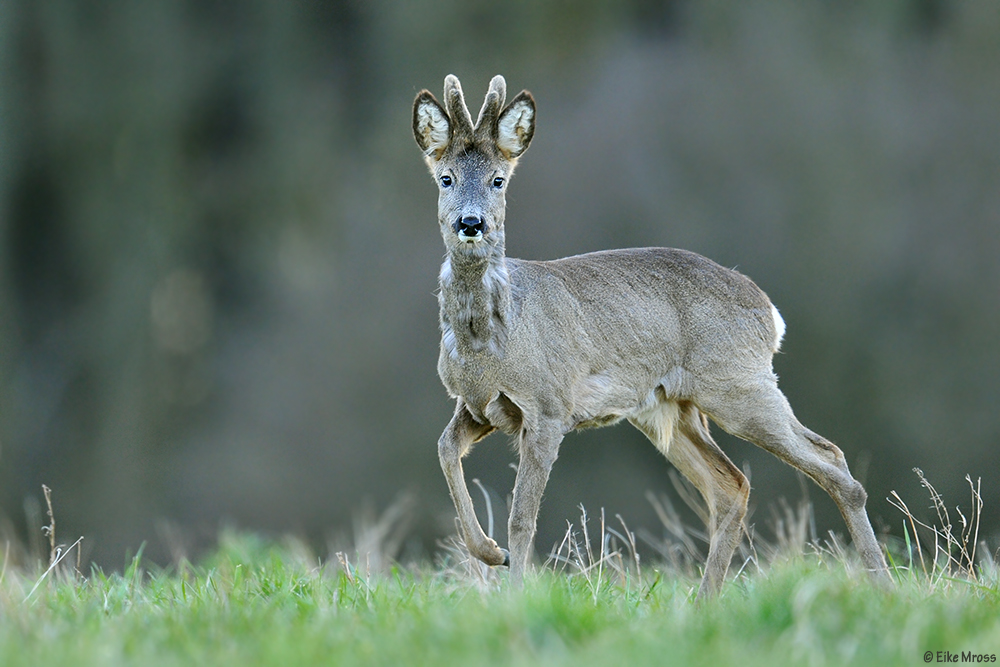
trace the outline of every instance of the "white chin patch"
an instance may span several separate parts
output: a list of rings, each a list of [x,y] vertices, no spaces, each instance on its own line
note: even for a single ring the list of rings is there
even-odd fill
[[[475,244],[479,242],[483,239],[483,234],[477,234],[474,236],[467,235],[460,231],[457,235],[459,240],[462,242],[470,244]]]

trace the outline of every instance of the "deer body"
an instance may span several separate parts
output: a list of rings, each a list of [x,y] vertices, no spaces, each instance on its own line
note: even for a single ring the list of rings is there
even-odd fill
[[[599,252],[547,262],[507,259],[503,276],[483,280],[480,317],[460,312],[470,290],[446,260],[440,284],[444,333],[438,371],[453,398],[461,398],[474,418],[511,435],[537,426],[541,419],[556,419],[565,432],[582,427],[604,425],[635,416],[664,400],[690,400],[721,382],[714,375],[728,373],[734,362],[732,350],[740,351],[742,364],[770,374],[770,360],[779,340],[774,312],[765,294],[745,277],[692,253],[671,249],[651,248]],[[719,291],[713,303],[690,299],[693,284]],[[493,320],[489,339],[475,339],[475,321]],[[729,314],[724,321],[716,315],[721,308]],[[616,297],[609,302],[599,296],[610,292]],[[645,326],[654,317],[659,326]]]
[[[715,443],[708,431],[708,415],[725,430],[765,448],[809,475],[838,503],[866,568],[882,576],[887,571],[865,511],[865,491],[850,475],[841,450],[798,423],[778,386],[770,363],[784,332],[784,323],[764,292],[746,277],[689,251],[660,248],[610,250],[549,261],[519,260],[505,257],[505,186],[534,131],[534,101],[525,90],[504,107],[505,83],[495,76],[474,126],[457,79],[450,75],[445,82],[445,108],[427,91],[420,92],[414,103],[414,135],[439,186],[439,224],[448,254],[439,274],[442,341],[437,371],[456,404],[455,414],[439,441],[439,457],[457,509],[460,528],[471,554],[491,565],[510,564],[512,582],[520,584],[529,556],[541,497],[565,432],[629,419],[699,489],[709,507],[711,543],[699,596],[718,593],[741,534],[749,490],[748,480]],[[464,478],[461,461],[473,444],[496,429],[517,437],[520,458],[509,522],[510,555],[481,531]]]

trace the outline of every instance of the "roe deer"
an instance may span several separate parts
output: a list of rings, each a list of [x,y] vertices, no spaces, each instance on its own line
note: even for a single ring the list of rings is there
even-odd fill
[[[438,372],[449,394],[457,400],[455,412],[437,444],[440,460],[457,512],[461,532],[471,554],[489,565],[509,565],[512,585],[521,585],[532,545],[541,498],[563,436],[573,429],[610,424],[627,418],[697,487],[709,507],[711,542],[698,597],[718,594],[742,531],[749,490],[748,480],[711,438],[708,417],[725,430],[771,452],[815,480],[837,503],[865,567],[878,578],[887,578],[886,565],[865,511],[866,491],[851,475],[841,449],[800,424],[779,388],[771,366],[786,326],[764,292],[746,277],[689,251],[661,248],[609,250],[549,261],[528,261],[505,257],[505,191],[518,159],[530,145],[535,125],[535,102],[526,90],[505,105],[504,77],[494,77],[474,125],[457,78],[449,74],[444,83],[444,106],[426,89],[417,94],[413,109],[413,134],[439,187],[438,219],[447,252],[439,277],[441,343]],[[475,514],[460,462],[475,443],[495,430],[516,436],[519,458],[509,524],[509,554],[484,533]]]

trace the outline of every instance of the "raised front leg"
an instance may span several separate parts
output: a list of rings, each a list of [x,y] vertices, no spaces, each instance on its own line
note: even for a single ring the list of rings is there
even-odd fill
[[[558,449],[563,435],[557,428],[543,429],[538,434],[523,430],[519,443],[520,459],[515,484],[508,531],[510,552],[510,581],[513,586],[521,586],[533,542],[541,499],[552,467],[558,455]]]
[[[499,548],[496,542],[485,534],[476,516],[471,498],[465,481],[461,459],[471,450],[471,446],[495,430],[492,426],[475,421],[466,409],[463,401],[459,398],[454,416],[447,426],[438,442],[439,459],[455,505],[463,538],[471,554],[488,565],[504,565],[508,559],[507,554]]]

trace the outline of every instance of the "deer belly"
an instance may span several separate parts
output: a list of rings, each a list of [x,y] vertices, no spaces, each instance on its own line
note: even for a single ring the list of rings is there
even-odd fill
[[[598,427],[613,424],[625,418],[632,418],[649,410],[658,404],[679,398],[683,395],[686,384],[683,377],[687,374],[678,367],[663,376],[638,385],[626,382],[619,382],[609,373],[594,373],[580,379],[573,385],[573,407],[568,426],[573,429]]]

